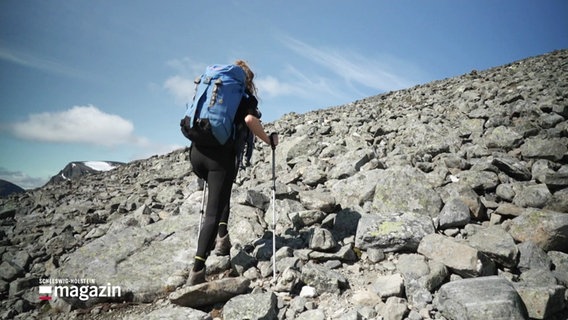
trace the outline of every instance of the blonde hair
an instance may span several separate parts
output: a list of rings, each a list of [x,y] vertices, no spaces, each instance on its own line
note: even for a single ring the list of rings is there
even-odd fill
[[[234,64],[240,67],[244,70],[246,77],[246,87],[252,94],[256,96],[257,94],[257,89],[255,85],[253,80],[254,78],[254,74],[245,60],[236,60]]]

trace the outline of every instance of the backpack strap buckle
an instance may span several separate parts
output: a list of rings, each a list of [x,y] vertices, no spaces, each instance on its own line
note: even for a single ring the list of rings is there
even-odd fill
[[[223,82],[222,81],[219,77],[214,83],[214,87],[212,93],[212,97],[210,101],[209,107],[213,107],[217,99],[217,97],[219,86],[221,86]]]
[[[194,79],[195,89],[194,87],[194,92],[193,96],[192,101],[195,101],[195,98],[197,94],[198,89],[198,85],[199,85],[201,81],[201,77],[197,77]]]

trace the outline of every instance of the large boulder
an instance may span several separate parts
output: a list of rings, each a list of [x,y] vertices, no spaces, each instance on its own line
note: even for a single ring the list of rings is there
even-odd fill
[[[470,277],[494,275],[496,271],[496,267],[493,261],[480,251],[463,242],[438,234],[429,234],[422,239],[418,248],[417,252],[425,256],[430,259],[437,261],[445,265],[454,272],[464,277]]]
[[[169,300],[173,303],[180,306],[194,308],[201,308],[218,303],[225,302],[238,295],[240,295],[248,292],[250,283],[250,280],[242,277],[235,278],[228,278],[204,283],[192,286],[187,286],[179,289],[169,295]]]
[[[508,227],[508,231],[515,240],[519,242],[530,241],[534,242],[546,251],[554,250],[557,251],[568,252],[568,214],[545,210],[529,209],[522,215],[513,219]]]
[[[438,194],[427,181],[425,174],[416,168],[408,166],[394,167],[384,170],[377,178],[375,191],[372,205],[377,215],[381,214],[395,212],[412,212],[434,217],[438,216],[442,207],[442,201]]]
[[[182,285],[185,280],[182,275],[188,267],[195,250],[195,236],[197,232],[198,214],[183,214],[143,227],[128,227],[116,232],[109,232],[104,235],[81,247],[69,255],[65,262],[51,273],[51,278],[64,279],[92,279],[99,285],[107,285],[120,286],[123,299],[138,302],[150,302],[162,295]],[[77,300],[68,300],[75,307],[79,307],[83,304]]]
[[[517,320],[528,319],[527,311],[519,295],[512,284],[507,280],[498,276],[491,276],[453,281],[443,285],[437,293],[436,305],[441,312],[446,318],[454,320],[466,319],[475,320],[500,319],[513,319]]]
[[[382,249],[386,252],[401,251],[415,251],[423,237],[436,231],[430,216],[411,212],[404,213],[395,213],[379,215],[363,215],[359,221],[356,235],[355,246],[362,249],[377,248]]]

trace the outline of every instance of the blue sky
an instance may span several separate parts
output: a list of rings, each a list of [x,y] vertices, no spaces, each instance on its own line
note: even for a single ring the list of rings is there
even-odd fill
[[[39,187],[71,161],[106,160],[126,162],[168,152],[189,144],[179,131],[179,122],[193,89],[192,80],[210,64],[231,62],[238,58],[247,60],[255,72],[264,122],[274,121],[290,111],[299,113],[344,104],[365,97],[489,68],[568,47],[568,1],[490,0],[385,1],[381,0],[328,1],[324,0],[287,1],[245,0],[222,1],[152,0],[45,0],[0,0],[0,177],[26,188]]]

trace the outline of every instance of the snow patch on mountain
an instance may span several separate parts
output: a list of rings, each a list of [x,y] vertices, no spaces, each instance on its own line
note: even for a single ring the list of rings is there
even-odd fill
[[[87,161],[82,163],[96,171],[109,171],[117,167],[116,163],[107,162],[103,161]]]
[[[62,170],[56,175],[52,177],[48,183],[60,182],[61,181],[75,180],[86,174],[94,174],[109,171],[118,167],[125,164],[121,162],[109,161],[76,161],[70,163]]]

